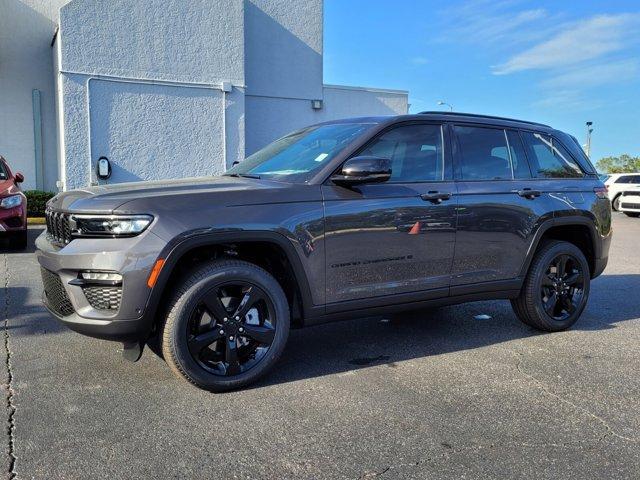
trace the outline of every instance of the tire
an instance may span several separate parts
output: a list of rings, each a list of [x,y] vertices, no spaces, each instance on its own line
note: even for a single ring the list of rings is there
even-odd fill
[[[570,243],[562,241],[549,241],[542,245],[536,253],[528,272],[519,296],[510,302],[517,317],[524,323],[539,330],[550,332],[565,330],[573,325],[581,315],[587,303],[590,289],[590,272],[588,263],[582,251],[576,246]],[[559,275],[560,270],[566,271],[564,275]],[[561,259],[566,259],[562,269]]]
[[[640,213],[636,212],[623,212],[626,216],[635,218],[640,217]]]
[[[272,368],[282,354],[288,337],[290,322],[289,306],[285,294],[276,279],[265,270],[248,262],[236,260],[216,260],[203,265],[187,275],[172,297],[161,333],[162,353],[165,360],[174,373],[200,388],[215,392],[220,392],[244,387],[258,380]],[[213,343],[206,343],[214,337]]]
[[[612,210],[614,211],[618,211],[619,209],[620,198],[621,194],[618,194],[612,201]]]
[[[28,241],[28,234],[27,230],[26,230],[11,234],[10,241],[10,245],[12,249],[21,250],[26,249]]]

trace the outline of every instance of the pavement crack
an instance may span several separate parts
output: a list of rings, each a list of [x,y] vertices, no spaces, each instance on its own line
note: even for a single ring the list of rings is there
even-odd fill
[[[600,438],[600,442],[609,436],[613,436],[622,440],[635,443],[640,442],[640,437],[630,437],[617,433],[611,425],[603,418],[583,407],[574,403],[568,399],[553,392],[548,385],[543,382],[536,377],[526,372],[523,368],[523,354],[519,352],[513,352],[517,355],[518,359],[516,366],[517,371],[522,375],[527,378],[535,384],[546,394],[553,397],[577,411],[584,414],[600,423],[606,430],[606,433]]]
[[[9,280],[10,276],[8,266],[7,254],[3,255],[2,267],[6,276],[3,287],[4,293],[4,305],[2,306],[4,319],[4,340],[3,344],[5,352],[6,381],[3,385],[6,391],[6,406],[8,413],[6,430],[8,439],[8,448],[7,453],[9,458],[8,469],[8,478],[13,480],[16,476],[15,468],[16,458],[14,449],[15,435],[15,418],[16,408],[14,404],[13,375],[11,361],[11,353],[9,341],[9,327],[8,323],[9,317],[9,307],[10,303],[9,296]]]

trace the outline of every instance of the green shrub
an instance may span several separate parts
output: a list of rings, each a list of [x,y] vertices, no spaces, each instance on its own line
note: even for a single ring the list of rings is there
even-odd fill
[[[45,213],[46,202],[57,194],[54,193],[36,190],[29,190],[23,192],[27,198],[27,217],[44,217]]]

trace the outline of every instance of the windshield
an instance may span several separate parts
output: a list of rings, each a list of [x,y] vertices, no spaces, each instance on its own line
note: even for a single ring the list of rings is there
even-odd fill
[[[253,176],[261,178],[268,178],[290,182],[305,182],[309,180],[313,173],[329,162],[344,148],[367,129],[371,128],[375,124],[353,123],[341,123],[308,127],[290,134],[275,141],[247,158],[242,162],[229,169],[225,175],[236,176]]]

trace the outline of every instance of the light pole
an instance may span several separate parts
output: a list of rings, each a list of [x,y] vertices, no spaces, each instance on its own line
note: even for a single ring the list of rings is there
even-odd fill
[[[437,102],[437,105],[441,106],[445,105],[448,106],[451,112],[453,111],[453,109],[452,105],[448,103],[441,100]]]
[[[591,137],[593,130],[592,126],[594,122],[590,121],[587,121],[586,124],[587,131],[586,152],[588,158],[591,158]]]

